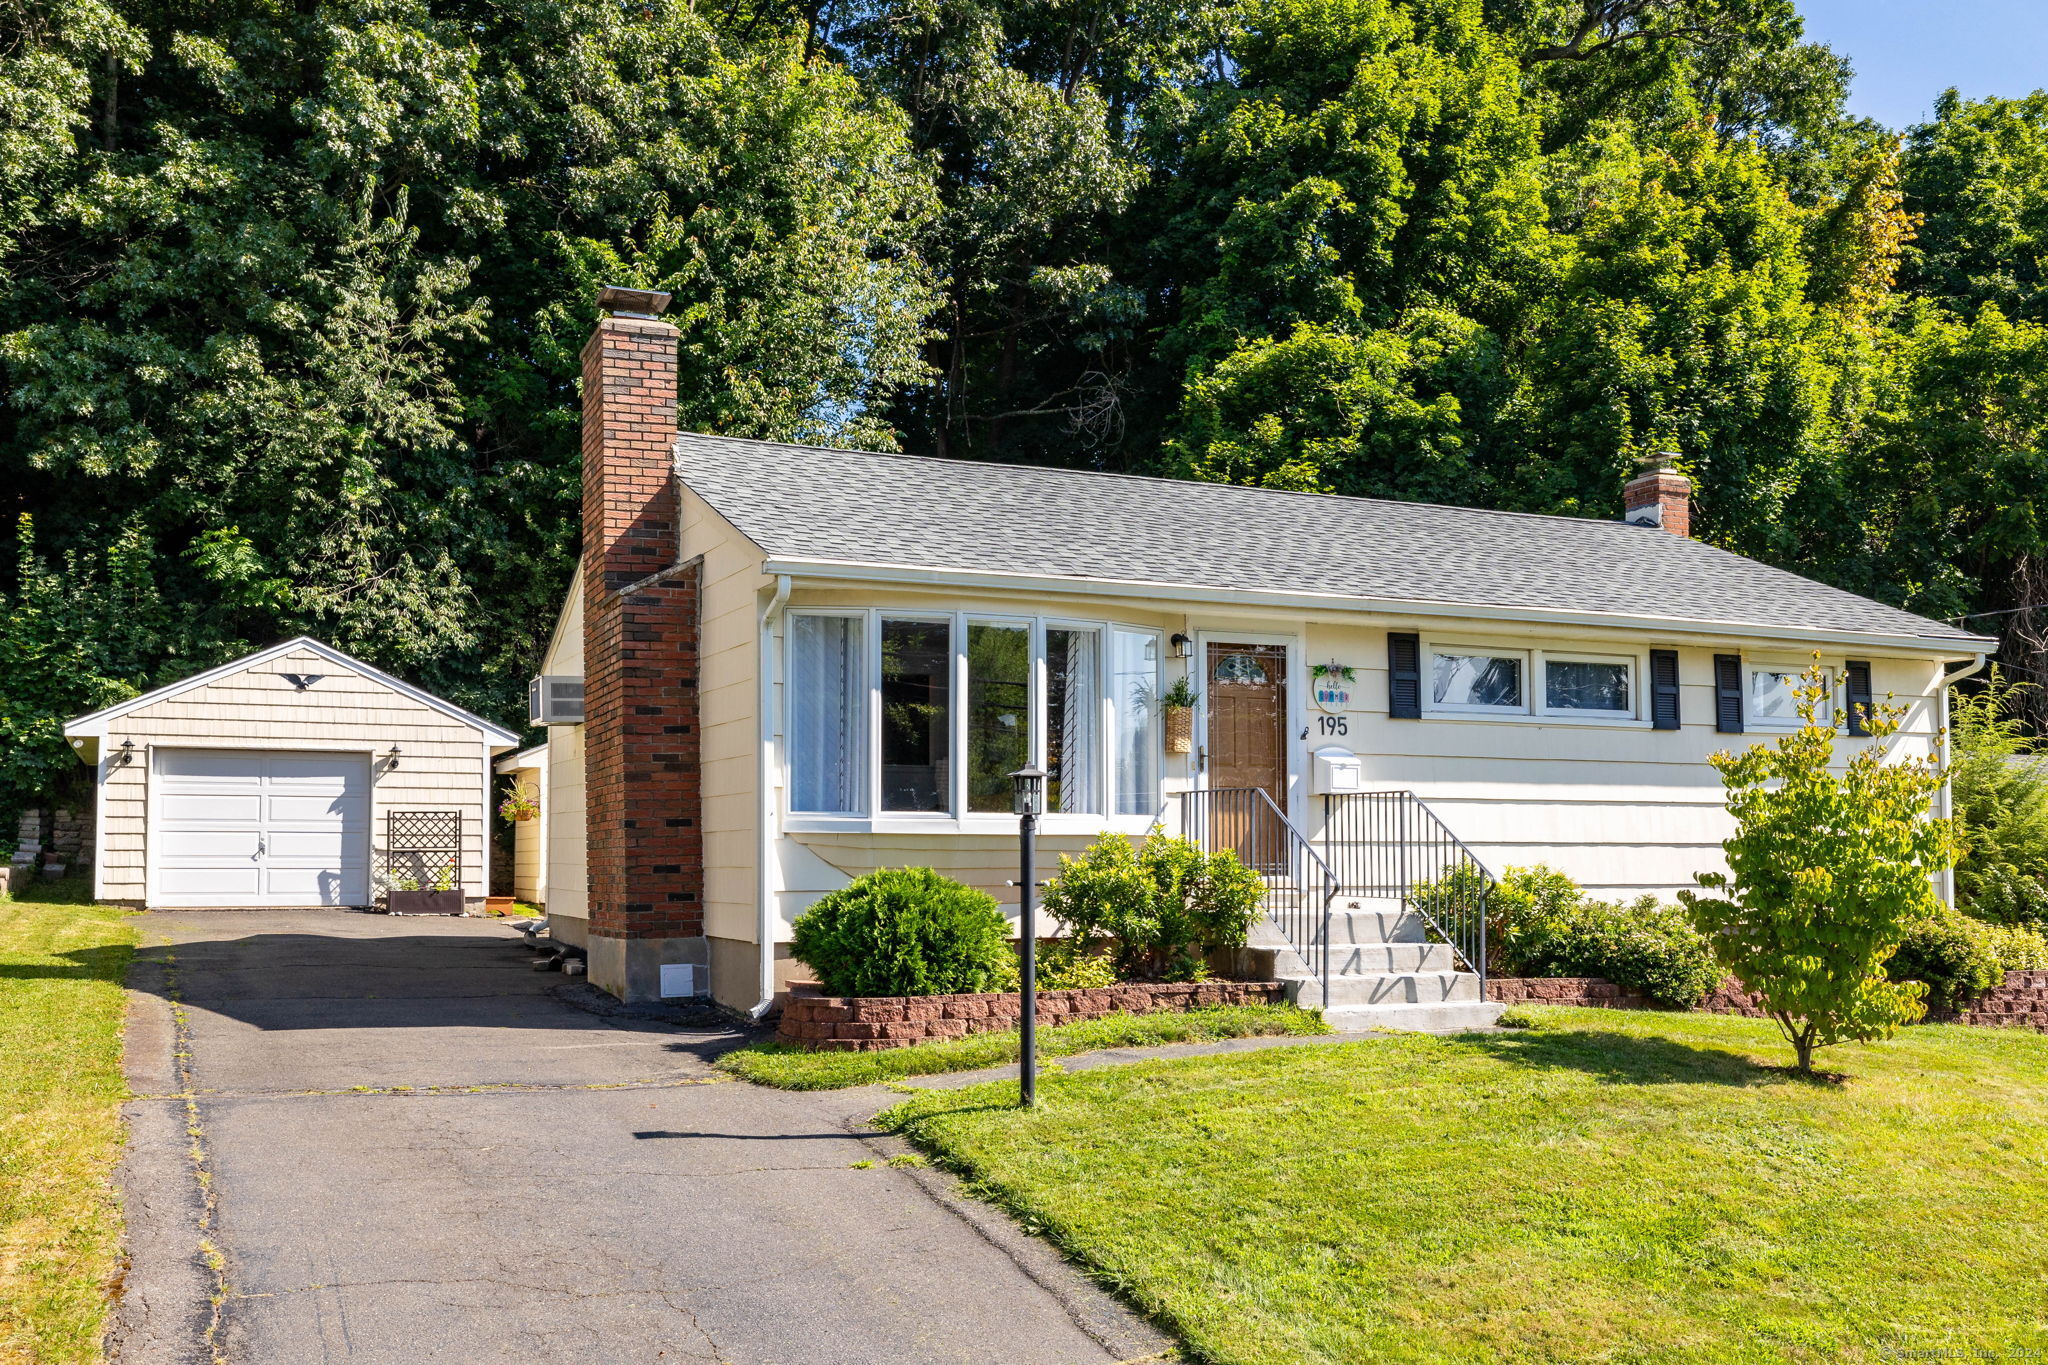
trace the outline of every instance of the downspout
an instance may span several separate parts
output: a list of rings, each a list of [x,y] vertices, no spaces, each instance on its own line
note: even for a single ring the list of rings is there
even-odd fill
[[[1939,737],[1945,748],[1949,743],[1950,715],[1949,702],[1950,690],[1953,685],[1982,671],[1989,663],[1989,656],[1981,653],[1972,664],[1952,674],[1944,669],[1939,699]],[[1952,782],[1949,774],[1950,765],[1945,761],[1940,800],[1942,819],[1953,818]],[[1955,871],[1953,865],[1940,872],[1940,895],[1944,904],[1952,908],[1955,904]]]
[[[759,1001],[748,1011],[750,1019],[759,1020],[772,1008],[775,1000],[775,953],[776,887],[772,869],[776,853],[775,725],[774,718],[776,652],[773,635],[791,588],[791,576],[781,573],[761,607],[757,624],[757,851],[756,855],[757,941],[759,972]]]

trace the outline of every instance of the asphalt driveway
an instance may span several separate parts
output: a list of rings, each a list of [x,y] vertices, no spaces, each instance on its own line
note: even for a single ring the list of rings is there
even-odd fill
[[[122,1174],[131,1259],[110,1350],[122,1362],[727,1362],[737,1365],[897,1365],[910,1362],[1103,1363],[1152,1356],[1165,1341],[1002,1220],[952,1198],[932,1172],[889,1168],[861,1122],[892,1097],[877,1089],[798,1096],[727,1081],[707,1063],[733,1036],[587,1011],[558,998],[564,977],[533,972],[520,939],[498,921],[397,919],[342,912],[173,912],[148,915],[131,993],[129,1155]]]

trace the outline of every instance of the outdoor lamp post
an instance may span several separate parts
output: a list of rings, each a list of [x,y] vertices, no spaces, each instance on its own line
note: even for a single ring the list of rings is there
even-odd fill
[[[1035,840],[1037,820],[1043,806],[1045,773],[1033,763],[1011,773],[1014,787],[1014,809],[1020,818],[1020,871],[1021,1003],[1020,1105],[1027,1108],[1035,1106],[1036,1046],[1035,929]]]

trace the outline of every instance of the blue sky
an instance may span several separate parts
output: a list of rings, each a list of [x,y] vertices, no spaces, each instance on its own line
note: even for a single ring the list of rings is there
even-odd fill
[[[1929,117],[1934,98],[1951,85],[1968,97],[2023,95],[2048,85],[2048,0],[1796,0],[1810,36],[1850,59],[1857,73],[1848,101],[1850,110],[1900,129]]]

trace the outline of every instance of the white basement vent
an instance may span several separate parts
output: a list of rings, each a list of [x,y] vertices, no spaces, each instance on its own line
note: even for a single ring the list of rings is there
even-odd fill
[[[584,680],[579,677],[542,675],[532,679],[529,686],[529,723],[539,725],[580,724],[584,719]]]

